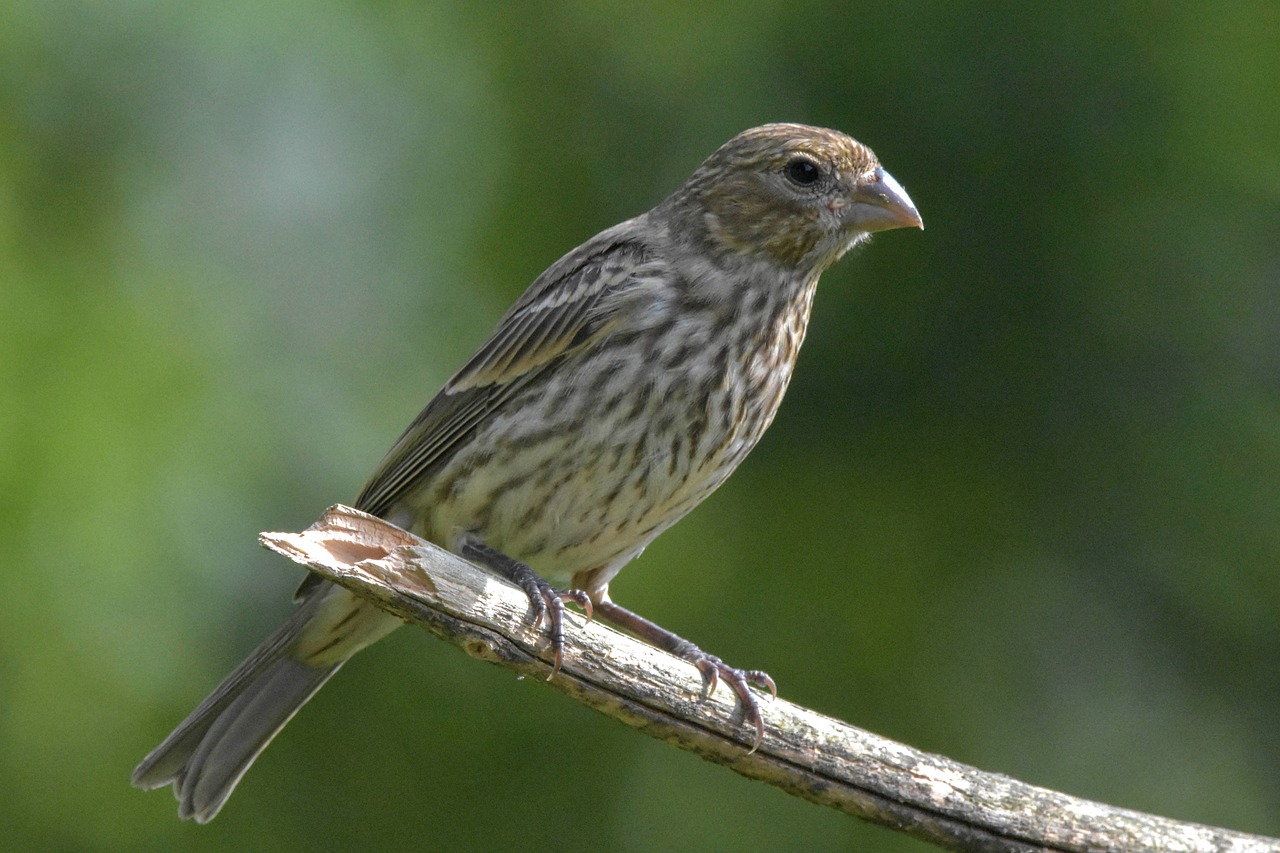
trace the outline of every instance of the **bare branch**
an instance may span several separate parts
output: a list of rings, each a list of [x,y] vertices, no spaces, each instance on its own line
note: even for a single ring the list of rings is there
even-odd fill
[[[556,689],[605,714],[667,742],[793,794],[957,851],[1120,851],[1280,853],[1280,840],[1176,821],[1083,800],[976,769],[863,731],[780,699],[762,702],[767,735],[757,752],[748,754],[754,732],[745,728],[731,692],[722,689],[705,696],[698,672],[689,664],[575,613],[569,617],[563,671],[549,682]],[[530,676],[547,677],[551,667],[544,634],[530,625],[526,595],[504,580],[380,520],[347,507],[335,506],[303,534],[263,533],[263,544],[477,657]]]

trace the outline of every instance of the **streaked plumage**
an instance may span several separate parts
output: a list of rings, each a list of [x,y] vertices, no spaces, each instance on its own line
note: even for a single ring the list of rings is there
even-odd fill
[[[609,601],[607,584],[650,541],[709,495],[738,465],[768,427],[789,381],[820,273],[872,231],[921,224],[913,205],[868,149],[841,133],[797,125],[768,125],[741,133],[714,153],[680,189],[650,212],[608,229],[563,257],[541,275],[503,317],[496,330],[400,437],[360,495],[356,505],[463,555],[504,555],[526,564],[551,583],[583,589],[602,616],[690,659],[711,679],[724,678],[740,696],[749,720],[760,722],[747,682],[772,685],[764,674],[737,671]],[[182,817],[211,820],[253,759],[308,697],[351,655],[401,623],[343,590],[309,578],[294,615],[138,767],[133,782],[144,788],[174,782]],[[560,595],[527,586],[537,608],[549,610],[556,637]]]

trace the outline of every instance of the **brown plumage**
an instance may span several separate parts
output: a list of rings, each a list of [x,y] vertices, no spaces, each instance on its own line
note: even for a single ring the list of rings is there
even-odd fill
[[[779,123],[745,131],[717,150],[678,190],[651,211],[600,233],[556,262],[533,283],[467,364],[443,388],[393,446],[355,504],[510,578],[528,591],[537,620],[547,619],[559,666],[565,598],[696,664],[713,686],[721,677],[736,691],[759,742],[763,727],[750,684],[774,689],[765,673],[738,670],[609,600],[608,582],[650,542],[710,494],[736,468],[770,424],[784,393],[806,328],[816,282],[823,271],[873,231],[922,224],[914,206],[869,149],[837,131]],[[352,655],[402,623],[338,587],[311,578],[302,587],[296,612],[136,769],[133,783],[148,788],[174,782],[183,818],[211,820],[259,752],[312,694]]]

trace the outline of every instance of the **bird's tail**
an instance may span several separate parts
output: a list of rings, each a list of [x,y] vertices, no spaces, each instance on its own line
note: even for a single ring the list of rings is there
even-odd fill
[[[151,751],[135,769],[132,779],[134,786],[148,790],[173,782],[181,818],[206,823],[217,814],[243,775],[280,730],[349,657],[403,623],[340,588],[326,584],[301,603],[288,620],[240,664],[161,744]]]

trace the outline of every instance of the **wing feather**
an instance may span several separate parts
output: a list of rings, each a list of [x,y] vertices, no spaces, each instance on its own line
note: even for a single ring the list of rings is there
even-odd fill
[[[356,507],[376,515],[385,515],[456,451],[505,400],[529,383],[557,359],[586,346],[609,331],[618,315],[617,302],[606,297],[621,292],[649,255],[643,243],[629,238],[634,220],[604,232],[560,260],[540,276],[506,314],[488,340],[429,403],[391,449],[358,498]]]

